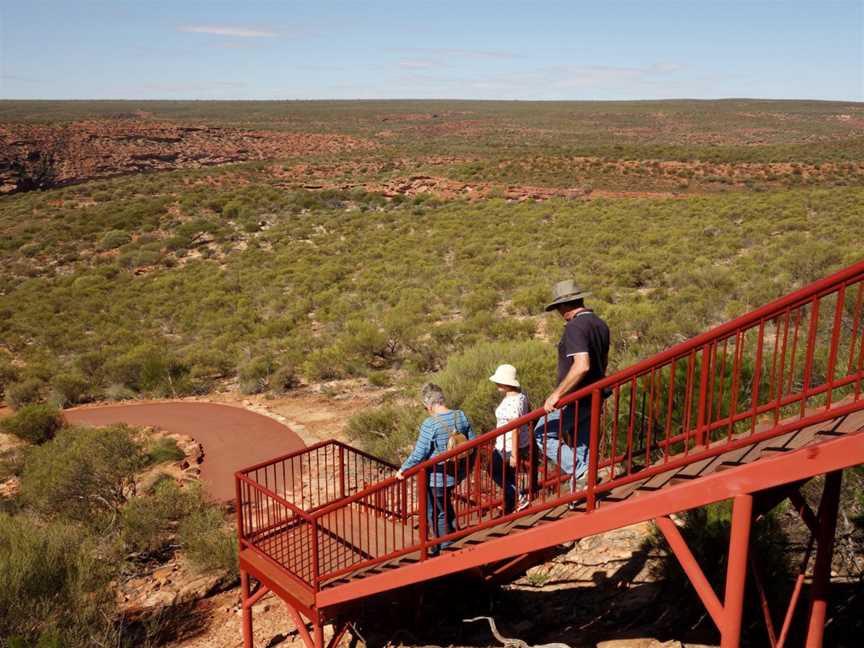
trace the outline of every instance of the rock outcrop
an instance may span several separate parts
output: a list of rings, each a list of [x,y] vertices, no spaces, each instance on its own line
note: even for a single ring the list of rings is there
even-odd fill
[[[343,135],[246,130],[239,128],[187,125],[158,121],[111,119],[86,121],[55,125],[20,123],[0,125],[0,194],[61,186],[93,179],[137,173],[217,165],[236,162],[336,152],[373,147],[370,142]]]

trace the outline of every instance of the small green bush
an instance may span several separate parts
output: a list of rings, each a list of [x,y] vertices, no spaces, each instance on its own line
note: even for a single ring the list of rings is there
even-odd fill
[[[44,389],[44,382],[36,378],[30,378],[21,381],[12,383],[6,386],[5,393],[6,400],[12,407],[17,409],[29,404],[35,403],[41,399]]]
[[[418,427],[425,417],[425,413],[420,409],[419,404],[413,407],[407,405],[386,405],[357,413],[349,419],[346,431],[348,437],[375,455],[395,462],[403,460],[416,438]]]
[[[87,401],[88,396],[89,386],[89,382],[83,375],[76,373],[63,373],[55,376],[50,382],[51,390],[51,394],[50,399],[52,403],[61,408]]]
[[[250,361],[240,367],[238,374],[241,394],[256,394],[266,390],[270,384],[271,378],[275,369],[272,358],[265,356]]]
[[[130,400],[135,399],[137,395],[135,391],[125,385],[114,383],[104,389],[104,396],[107,400],[118,401]]]
[[[0,421],[0,427],[5,431],[34,444],[42,444],[54,438],[63,425],[63,420],[58,409],[51,406],[40,404],[31,404],[23,407],[12,416]]]
[[[22,477],[21,491],[24,501],[38,511],[88,523],[101,524],[112,522],[135,489],[135,473],[146,465],[146,458],[140,446],[134,439],[130,428],[119,425],[105,428],[63,428],[53,440],[34,449],[27,458]]]
[[[0,398],[4,395],[7,385],[15,382],[18,378],[19,374],[17,369],[7,358],[0,356]]]
[[[293,366],[289,365],[283,365],[274,372],[270,380],[270,388],[277,393],[283,394],[295,388],[300,384],[300,380]]]
[[[173,480],[163,480],[154,489],[152,494],[136,497],[130,500],[123,508],[121,514],[120,535],[126,551],[132,553],[152,553],[163,549],[171,540],[177,523],[204,505],[198,488],[181,489]]]
[[[225,516],[218,508],[210,507],[195,511],[182,522],[179,529],[179,536],[182,548],[193,563],[203,570],[220,570],[236,576],[238,572],[237,544],[236,533],[226,523]]]
[[[178,446],[176,439],[169,437],[161,437],[150,445],[147,450],[147,464],[152,465],[175,461],[179,461],[185,458],[185,454]]]
[[[98,245],[99,249],[103,251],[112,250],[127,244],[131,242],[131,236],[126,232],[122,230],[111,230],[104,235],[100,240]]]
[[[114,613],[113,595],[108,585],[112,576],[113,564],[100,556],[96,539],[80,527],[60,521],[42,522],[23,515],[11,516],[0,512],[0,611],[0,639],[16,636],[23,646],[67,646],[116,645],[112,618]]]

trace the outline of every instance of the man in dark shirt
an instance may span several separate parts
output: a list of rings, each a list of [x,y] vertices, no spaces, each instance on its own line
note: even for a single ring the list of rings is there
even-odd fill
[[[535,428],[535,439],[548,458],[557,464],[564,473],[571,475],[571,487],[577,490],[584,486],[583,477],[587,474],[591,413],[590,399],[585,399],[557,410],[556,405],[567,394],[604,378],[607,366],[610,338],[608,325],[590,309],[584,306],[584,298],[591,293],[581,290],[571,279],[557,283],[553,288],[553,301],[546,307],[547,311],[556,310],[565,321],[564,330],[558,345],[558,365],[557,386],[544,402],[545,416],[539,420]],[[576,431],[574,444],[574,426]]]

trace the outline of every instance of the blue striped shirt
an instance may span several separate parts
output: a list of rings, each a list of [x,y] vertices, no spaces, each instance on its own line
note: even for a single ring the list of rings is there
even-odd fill
[[[430,458],[446,452],[450,433],[453,428],[465,435],[470,440],[475,436],[467,416],[460,410],[451,410],[447,412],[427,417],[420,426],[418,438],[413,450],[401,467],[402,473]],[[429,486],[444,487],[444,475],[437,471],[429,475]],[[457,482],[452,474],[446,474],[446,486],[454,486]]]

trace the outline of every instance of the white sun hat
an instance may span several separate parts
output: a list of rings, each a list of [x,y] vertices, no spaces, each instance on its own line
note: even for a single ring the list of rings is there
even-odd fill
[[[498,384],[516,387],[522,387],[516,377],[516,369],[513,365],[507,364],[503,364],[498,366],[494,374],[488,379],[491,381]]]

